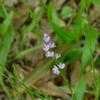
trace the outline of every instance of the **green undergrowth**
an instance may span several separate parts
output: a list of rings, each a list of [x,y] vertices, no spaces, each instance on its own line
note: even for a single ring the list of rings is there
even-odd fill
[[[33,7],[32,5],[28,5],[27,1],[23,0],[19,3],[10,7],[6,5],[4,1],[0,0],[0,91],[3,91],[6,99],[9,100],[56,100],[57,98],[61,98],[61,100],[67,100],[67,96],[71,100],[89,100],[89,97],[95,100],[100,100],[100,29],[92,23],[92,18],[90,18],[90,10],[91,6],[100,8],[100,0],[79,0],[79,4],[74,8],[75,0],[73,2],[69,2],[72,0],[68,0],[69,3],[65,5],[59,9],[57,9],[53,1],[45,0],[36,0],[40,3]],[[43,34],[48,31],[51,33],[53,38],[57,45],[56,50],[54,51],[61,52],[61,57],[57,60],[53,59],[53,60],[44,57],[44,53],[42,49],[43,45]],[[56,82],[53,84],[55,77],[54,78],[51,72],[53,65],[60,62],[64,63],[67,65],[65,69],[61,71],[61,75],[56,78],[61,77],[64,81],[61,86],[57,86]],[[72,78],[74,71],[76,76],[77,73],[79,77],[76,77]],[[74,78],[78,81],[72,84]],[[92,80],[89,85],[88,80]],[[97,19],[98,24],[100,24]],[[93,12],[95,13],[95,9]],[[88,75],[89,77],[85,76]],[[10,1],[13,2],[13,0]],[[60,81],[57,82],[60,83]]]

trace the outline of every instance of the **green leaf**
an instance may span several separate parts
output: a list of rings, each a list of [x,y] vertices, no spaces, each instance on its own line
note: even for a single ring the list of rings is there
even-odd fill
[[[7,23],[8,24],[9,22],[9,25],[2,24],[5,30],[2,32],[6,32],[5,33],[2,38],[2,41],[0,45],[0,78],[1,76],[2,75],[4,71],[7,58],[10,47],[12,42],[14,33],[11,28],[12,27],[8,27],[12,25],[10,23],[12,22],[12,12],[11,12],[5,21],[5,23]],[[9,20],[9,21],[8,22],[8,20]]]
[[[87,11],[89,7],[92,2],[92,0],[81,0],[80,4],[79,13],[82,14],[86,11]]]
[[[53,23],[61,27],[65,26],[64,25],[64,22],[59,18],[57,13],[53,6],[51,5],[49,5],[47,11],[48,15],[48,19],[49,19],[51,26]]]
[[[76,40],[75,36],[75,32],[74,34],[73,32],[64,30],[64,28],[60,27],[57,25],[53,23],[52,22],[52,26],[54,31],[57,35],[59,39],[68,44],[75,43],[75,38]]]
[[[4,17],[5,15],[3,10],[1,6],[0,7],[0,17]]]
[[[54,31],[59,38],[60,39],[64,42],[70,44],[71,43],[75,43],[75,40],[77,36],[74,32],[70,31],[66,31],[63,27],[62,28],[60,22],[57,20],[60,20],[58,16],[57,15],[56,11],[54,9],[51,5],[49,5],[48,10],[48,15],[49,21]],[[58,24],[58,22],[59,22],[59,23]]]
[[[73,100],[83,100],[85,91],[86,89],[86,84],[83,78],[81,78],[77,85],[76,85],[72,99]]]
[[[12,19],[13,13],[11,12],[12,13],[8,14],[9,15],[5,17],[7,17],[2,25],[2,28],[5,28],[0,31],[5,33],[3,34],[2,39],[2,40],[0,44],[0,84],[5,92],[9,99],[10,100],[11,100],[11,95],[8,90],[8,89],[5,85],[3,81],[3,78],[4,72],[6,68],[5,66],[7,61],[7,57],[9,52],[10,46],[11,48],[11,44],[12,42],[14,37],[14,33],[12,28],[12,24],[10,23],[12,23]]]
[[[95,5],[99,5],[100,7],[100,0],[92,0],[92,1]]]
[[[96,82],[95,87],[96,85],[96,90],[95,94],[96,98],[95,100],[99,100],[100,94],[100,75],[97,75],[96,78]]]
[[[77,60],[80,59],[81,54],[81,50],[79,49],[74,49],[76,48],[72,49],[74,48],[71,49],[66,53],[63,55],[62,59],[65,64],[65,62],[72,63]]]
[[[73,14],[74,13],[71,7],[67,6],[64,6],[62,9],[61,14],[60,14],[63,19],[65,19],[71,17]]]
[[[91,63],[92,57],[95,49],[97,36],[97,32],[92,28],[87,26],[86,31],[85,35],[86,33],[86,40],[85,45],[83,49],[82,60],[81,58],[82,62],[82,67],[86,66],[86,65]]]
[[[80,36],[82,33],[86,28],[86,26],[88,23],[86,16],[78,15],[78,17],[77,15],[73,25],[74,32],[75,32],[77,36]]]
[[[7,14],[7,18],[4,20],[3,24],[1,24],[0,28],[1,30],[0,31],[3,33],[1,34],[5,34],[8,30],[10,25],[11,25],[12,21],[11,22],[13,14],[12,12],[8,15]]]

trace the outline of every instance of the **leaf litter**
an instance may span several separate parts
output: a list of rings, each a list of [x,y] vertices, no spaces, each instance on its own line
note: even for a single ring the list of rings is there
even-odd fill
[[[97,52],[100,51],[100,42],[96,40],[100,37],[100,9],[99,11],[100,6],[99,2],[94,2],[94,0],[35,0],[7,0],[3,1],[1,0],[0,3],[0,62],[0,92],[0,100],[4,100],[2,98],[6,100],[99,100],[100,96],[100,68],[99,70],[100,64],[100,54]],[[52,51],[57,52],[62,56],[57,59],[52,58],[46,58],[43,49],[43,37],[46,32],[52,37],[54,42],[57,46],[55,48],[51,48]],[[52,74],[52,69],[55,64],[59,69],[58,63],[64,64],[64,67],[60,70],[60,74],[56,75]],[[83,40],[79,39],[83,36],[84,38]],[[79,45],[82,43],[82,46]],[[13,11],[13,16],[12,14]]]

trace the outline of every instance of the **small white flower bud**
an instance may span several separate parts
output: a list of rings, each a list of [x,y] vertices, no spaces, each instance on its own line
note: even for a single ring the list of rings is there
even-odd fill
[[[57,65],[60,69],[64,69],[65,68],[65,64],[64,63],[60,63]]]
[[[61,57],[61,54],[56,53],[55,56],[56,60],[57,59]]]
[[[57,66],[54,65],[54,68],[52,70],[53,74],[58,75],[60,74],[60,72]]]
[[[51,38],[46,32],[44,35],[43,41],[46,43],[47,43],[52,40],[51,39]]]
[[[48,57],[54,57],[54,52],[52,51],[47,51],[45,56]]]
[[[56,46],[54,42],[50,41],[47,45],[50,47],[48,48],[55,48]]]
[[[44,44],[43,49],[43,51],[47,52],[49,49],[48,45]]]

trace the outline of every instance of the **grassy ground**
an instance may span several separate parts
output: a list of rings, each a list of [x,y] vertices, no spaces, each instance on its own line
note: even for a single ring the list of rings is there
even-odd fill
[[[100,0],[0,0],[0,100],[100,100]],[[49,43],[54,43],[56,46],[49,48],[51,50],[44,51],[44,44],[47,48],[49,46],[47,42],[50,38]],[[44,36],[47,35],[47,37]]]

